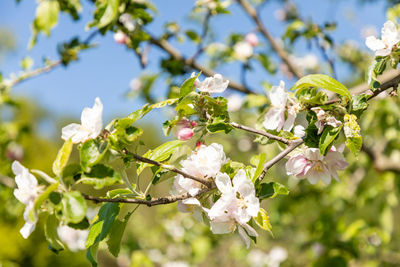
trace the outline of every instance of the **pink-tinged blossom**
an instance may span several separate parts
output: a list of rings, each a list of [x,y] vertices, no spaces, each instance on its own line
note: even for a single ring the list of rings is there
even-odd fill
[[[179,140],[185,140],[183,141],[189,140],[193,137],[194,133],[193,129],[192,128],[188,128],[187,127],[183,128],[180,128],[182,129],[178,130],[177,136]]]
[[[342,153],[343,149],[336,149],[333,145],[331,149],[326,156],[321,155],[319,148],[308,148],[302,153],[298,153],[291,156],[286,164],[286,170],[288,175],[292,175],[300,179],[307,179],[311,184],[315,184],[321,179],[324,183],[328,185],[331,181],[331,177],[333,176],[335,180],[339,181],[337,173],[338,170],[342,170],[347,167],[347,163],[344,158]]]
[[[336,128],[343,124],[342,123],[342,122],[338,120],[334,117],[326,114],[324,110],[319,107],[315,107],[310,109],[315,112],[317,116],[317,121],[315,124],[318,130],[318,135],[322,133],[325,127],[325,125],[328,125],[333,127]]]
[[[257,35],[254,33],[248,33],[245,38],[245,41],[249,44],[254,47],[258,45],[259,43],[259,41]]]
[[[62,128],[62,139],[65,140],[71,139],[72,143],[81,143],[86,141],[90,139],[95,139],[101,133],[103,125],[102,118],[103,106],[99,98],[96,97],[94,106],[91,108],[86,107],[82,112],[81,117],[81,124],[73,123],[66,126]]]
[[[250,239],[248,235],[253,236],[257,236],[257,233],[248,223],[251,218],[257,216],[260,208],[259,200],[255,195],[255,189],[254,185],[247,177],[245,171],[241,169],[236,174],[232,181],[228,175],[224,173],[219,173],[215,180],[216,185],[221,194],[221,196],[208,212],[208,216],[210,219],[210,223],[211,229],[214,234],[221,234],[233,232],[237,227],[240,236],[248,248],[250,245]]]
[[[283,129],[285,131],[289,131],[293,128],[296,117],[297,116],[298,104],[291,100],[285,88],[285,83],[281,80],[279,86],[273,86],[270,91],[269,96],[271,103],[271,107],[267,113],[266,113],[263,125],[267,130],[275,130],[279,131]],[[288,99],[291,105],[287,109]],[[285,114],[287,110],[287,117],[285,120]]]
[[[224,80],[221,74],[216,74],[212,77],[208,77],[202,82],[198,79],[195,80],[194,85],[198,90],[202,92],[213,93],[221,93],[227,89],[229,82],[229,80]],[[195,75],[194,71],[191,76],[192,77],[196,76]]]
[[[86,249],[85,244],[86,241],[88,236],[88,230],[80,230],[76,229],[63,225],[64,226],[59,226],[57,229],[57,233],[62,242],[64,242],[72,252],[75,252],[80,250],[84,250]]]
[[[128,38],[126,34],[121,31],[116,31],[118,32],[114,33],[114,41],[119,44],[126,44],[127,38]]]
[[[15,180],[17,187],[14,191],[14,195],[20,202],[26,206],[25,210],[23,215],[25,220],[25,225],[21,228],[20,232],[24,239],[28,238],[35,228],[37,221],[37,216],[34,212],[34,218],[31,218],[30,214],[34,206],[35,201],[40,194],[41,190],[35,177],[30,173],[28,169],[21,165],[17,160],[12,163],[12,170],[16,176]]]
[[[400,40],[400,33],[395,24],[391,21],[386,21],[388,22],[385,22],[384,26],[381,31],[381,39],[379,39],[374,36],[370,36],[366,38],[366,46],[372,50],[375,51],[375,56],[387,56],[391,53],[393,49],[397,44]]]

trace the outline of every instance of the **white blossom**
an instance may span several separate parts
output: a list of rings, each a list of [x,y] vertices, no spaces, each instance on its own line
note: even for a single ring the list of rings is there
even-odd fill
[[[337,120],[335,117],[327,115],[324,110],[319,107],[314,107],[310,109],[315,112],[317,116],[317,121],[315,124],[318,130],[318,135],[322,133],[325,127],[325,125],[328,125],[333,127],[336,128],[343,124],[342,123],[342,122]]]
[[[279,246],[275,246],[269,251],[268,256],[268,263],[267,263],[269,267],[279,267],[281,263],[287,259],[288,255],[288,253],[286,249]]]
[[[126,34],[121,31],[116,31],[118,32],[114,33],[113,37],[115,42],[119,44],[125,44],[127,40],[127,38],[128,38]]]
[[[247,42],[243,41],[235,44],[233,48],[234,50],[234,54],[236,58],[243,61],[247,61],[253,54],[253,49],[252,45]]]
[[[280,86],[273,86],[269,94],[269,96],[271,103],[271,107],[267,113],[266,113],[263,125],[266,129],[271,130],[275,130],[279,131],[282,129],[285,131],[290,131],[293,127],[297,115],[298,105],[293,100],[289,99],[288,93],[286,91],[284,82],[280,81]],[[288,100],[293,103],[287,109],[287,104]],[[285,120],[285,111],[287,111],[287,117]]]
[[[37,221],[37,216],[38,215],[34,214],[35,218],[30,218],[29,214],[30,214],[32,209],[33,209],[36,198],[39,196],[41,190],[35,177],[30,173],[28,169],[22,166],[17,160],[12,163],[12,170],[16,176],[15,180],[17,187],[14,191],[14,195],[21,203],[25,205],[24,218],[26,223],[20,231],[20,232],[24,239],[28,238],[35,228]]]
[[[253,45],[253,47],[258,45],[259,43],[259,41],[257,35],[254,33],[248,33],[245,38],[246,42],[249,43],[252,47]]]
[[[259,200],[255,195],[255,190],[254,185],[247,177],[245,171],[241,169],[236,174],[232,181],[228,175],[224,173],[219,173],[215,180],[216,185],[218,189],[222,194],[218,200],[211,208],[208,212],[208,216],[210,219],[210,223],[211,229],[214,234],[221,234],[233,232],[237,227],[240,236],[245,243],[247,248],[250,246],[250,239],[248,235],[253,236],[257,236],[257,232],[249,225],[247,224],[251,218],[257,216],[260,208]]]
[[[65,225],[64,225],[57,227],[57,233],[61,241],[63,241],[68,247],[71,251],[75,252],[80,250],[84,250],[86,249],[85,244],[86,241],[88,236],[88,230],[81,230],[72,228]]]
[[[129,84],[130,90],[133,92],[137,92],[141,89],[142,85],[142,81],[140,79],[136,78],[135,78],[131,80]]]
[[[295,136],[301,138],[305,136],[305,128],[301,125],[296,125],[293,130]]]
[[[315,70],[318,66],[318,58],[313,54],[308,54],[302,57],[297,57],[293,55],[290,55],[290,59],[294,65],[295,65],[299,68],[306,70]]]
[[[305,149],[302,153],[296,153],[290,157],[286,164],[286,170],[288,175],[292,175],[300,179],[307,179],[311,184],[315,184],[321,179],[327,186],[331,181],[331,177],[334,177],[335,180],[339,181],[337,171],[345,169],[348,165],[343,156],[342,153],[344,146],[336,149],[333,145],[331,149],[326,156],[323,156],[318,148],[309,148]]]
[[[91,108],[86,107],[82,112],[81,117],[81,124],[72,123],[62,128],[62,139],[65,140],[71,139],[73,143],[79,143],[84,142],[90,139],[94,139],[101,133],[103,125],[102,120],[102,116],[103,106],[99,98],[96,98],[94,106]]]
[[[232,94],[227,97],[228,103],[227,102],[228,107],[227,108],[229,112],[234,112],[240,110],[241,107],[243,103],[243,97],[238,94]]]
[[[135,30],[135,22],[131,15],[127,13],[123,13],[119,18],[119,20],[127,30],[131,32]]]
[[[222,75],[220,74],[216,74],[212,77],[208,77],[202,82],[198,79],[195,80],[194,85],[198,90],[202,92],[213,93],[222,93],[228,87],[229,81],[229,80],[224,81]],[[191,77],[195,77],[195,73],[192,73]]]
[[[395,24],[391,21],[386,21],[388,22],[385,22],[384,26],[381,31],[381,39],[378,39],[374,36],[370,36],[366,38],[366,42],[367,47],[374,51],[375,51],[375,56],[385,56],[389,55],[392,51],[393,47],[400,41],[400,33],[397,28]]]

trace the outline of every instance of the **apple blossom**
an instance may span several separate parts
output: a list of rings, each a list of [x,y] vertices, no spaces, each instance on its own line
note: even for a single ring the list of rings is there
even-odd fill
[[[137,92],[141,89],[142,85],[142,81],[140,79],[136,78],[135,78],[131,80],[129,84],[130,90],[133,92]]]
[[[86,249],[85,244],[86,241],[88,236],[89,231],[87,230],[80,230],[69,227],[65,225],[64,225],[57,227],[57,233],[61,241],[65,243],[72,252],[76,252],[77,251]]]
[[[281,263],[287,259],[288,255],[288,253],[286,249],[279,246],[275,246],[269,251],[268,256],[267,262],[269,267],[279,267]]]
[[[374,51],[375,51],[375,56],[385,56],[389,55],[400,40],[400,33],[395,24],[391,21],[386,21],[381,31],[381,39],[378,39],[374,36],[370,36],[366,38],[366,42],[367,47]]]
[[[126,44],[127,38],[128,38],[126,34],[121,31],[116,31],[118,32],[114,33],[114,36],[113,36],[116,43],[121,44]]]
[[[123,13],[119,18],[119,20],[127,30],[131,32],[135,30],[135,22],[131,15],[127,13]]]
[[[296,65],[299,68],[306,70],[315,70],[318,66],[318,58],[313,54],[308,54],[302,57],[297,57],[293,55],[290,55],[289,57],[292,63]]]
[[[213,93],[222,93],[228,87],[229,81],[229,80],[224,81],[222,75],[220,74],[216,74],[212,77],[208,77],[202,82],[198,79],[195,80],[194,85],[198,90],[202,92]],[[195,75],[194,71],[191,76],[192,77],[196,76]]]
[[[248,33],[245,37],[245,41],[252,46],[253,46],[253,47],[258,45],[259,43],[259,41],[257,35],[254,33]]]
[[[310,109],[315,112],[317,116],[317,121],[315,124],[318,130],[318,135],[322,133],[324,129],[325,125],[329,125],[335,128],[340,127],[338,126],[342,125],[342,122],[338,121],[335,117],[327,115],[326,114],[324,110],[319,107],[314,107]]]
[[[305,128],[301,125],[296,125],[293,130],[295,136],[301,138],[305,136]]]
[[[234,112],[240,110],[241,107],[243,103],[243,97],[238,94],[232,94],[227,97],[228,102],[227,105],[228,105],[227,110],[230,112]]]
[[[321,179],[326,185],[330,184],[332,175],[337,181],[339,181],[337,173],[338,170],[342,170],[346,168],[347,164],[342,154],[343,149],[337,150],[333,145],[331,149],[326,156],[321,155],[319,148],[308,148],[302,153],[297,153],[291,156],[286,164],[286,170],[288,175],[292,175],[300,179],[307,178],[311,184],[315,184]]]
[[[236,43],[233,48],[234,50],[234,54],[236,58],[243,61],[247,61],[253,54],[253,47],[247,42],[242,41],[237,43]]]
[[[298,107],[297,103],[295,103],[289,98],[288,94],[285,89],[285,83],[281,80],[279,86],[273,86],[269,94],[269,97],[271,101],[271,106],[272,106],[266,114],[264,119],[263,126],[268,130],[275,130],[279,131],[282,129],[285,131],[290,131],[293,127],[297,114]],[[293,103],[287,109],[287,102],[288,100]],[[288,113],[287,119],[285,121],[285,113],[286,109]]]
[[[180,163],[185,170],[190,174],[197,177],[202,178],[206,178],[215,177],[220,170],[222,166],[227,160],[221,144],[213,143],[208,146],[201,144],[186,160],[182,160]]]
[[[35,200],[39,195],[41,190],[35,177],[30,173],[28,169],[22,166],[17,160],[12,163],[12,170],[16,176],[15,180],[17,187],[14,191],[14,195],[21,203],[25,205],[24,218],[26,223],[20,231],[21,235],[26,239],[32,233],[35,228],[37,220],[37,216],[35,213],[35,217],[33,220],[29,215],[34,206]]]
[[[216,185],[219,191],[222,193],[221,196],[208,212],[208,216],[210,219],[210,223],[211,229],[214,234],[222,234],[231,232],[235,230],[237,225],[239,234],[248,248],[250,244],[250,240],[248,236],[257,236],[257,232],[249,225],[247,224],[251,218],[257,216],[260,208],[259,200],[255,195],[255,189],[254,185],[247,177],[245,172],[242,168],[236,174],[232,181],[226,173],[219,173],[215,180]]]
[[[179,140],[189,140],[193,137],[194,133],[193,129],[186,127],[179,129],[177,135],[177,136]]]
[[[103,106],[98,96],[95,100],[95,105],[91,108],[86,107],[82,112],[81,117],[81,124],[72,123],[62,128],[62,139],[65,140],[71,139],[73,143],[79,143],[84,142],[90,139],[94,139],[101,133],[103,125],[102,120],[102,116]]]

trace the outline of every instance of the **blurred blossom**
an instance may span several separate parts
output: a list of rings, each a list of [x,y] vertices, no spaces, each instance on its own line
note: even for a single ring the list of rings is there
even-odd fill
[[[325,248],[321,243],[317,242],[312,245],[312,250],[315,254],[318,257],[322,255],[324,253],[325,249]]]
[[[17,160],[15,161],[20,161],[23,159],[24,155],[24,148],[20,145],[16,143],[12,143],[7,147],[6,154],[7,158],[11,161]]]
[[[318,67],[318,58],[313,54],[308,54],[302,57],[297,57],[293,55],[290,55],[289,57],[293,64],[294,64],[299,68],[303,69],[307,71],[314,70]]]
[[[202,82],[197,78],[194,83],[194,85],[199,91],[209,93],[221,93],[227,89],[229,82],[229,80],[224,80],[221,74],[216,74],[212,77],[208,77]],[[191,76],[191,77],[195,77],[195,73],[193,72]]]
[[[282,9],[278,9],[274,11],[274,16],[277,20],[281,21],[285,21],[286,19],[286,17],[287,13],[285,9],[281,8]]]
[[[245,41],[252,46],[253,46],[253,47],[258,45],[259,43],[259,41],[257,35],[254,33],[248,33],[245,38]]]
[[[236,58],[242,61],[247,61],[253,54],[253,47],[247,42],[243,42],[243,41],[235,44],[233,48],[234,50],[234,54]]]
[[[160,250],[158,249],[150,249],[147,253],[147,254],[149,258],[152,262],[160,263],[163,259],[163,256]]]
[[[245,152],[249,151],[252,147],[252,143],[249,139],[245,138],[243,138],[238,141],[238,148],[241,152]]]
[[[142,81],[140,79],[136,78],[135,78],[131,80],[129,84],[130,89],[132,92],[136,92],[139,91],[142,86]]]
[[[282,247],[276,246],[277,247],[273,247],[268,254],[268,264],[266,264],[270,267],[279,267],[281,263],[287,259],[288,255],[287,251],[286,249]]]
[[[134,31],[135,27],[135,22],[131,15],[127,13],[123,13],[119,18],[119,20],[127,30],[131,32]]]
[[[268,254],[258,249],[255,249],[251,250],[247,257],[247,261],[251,267],[262,267],[267,266],[268,262]]]
[[[85,244],[86,240],[88,236],[88,230],[80,230],[76,229],[66,226],[59,226],[57,229],[57,233],[59,237],[68,247],[73,252],[86,249]]]
[[[378,34],[377,28],[375,26],[371,25],[367,25],[363,27],[362,28],[360,33],[361,35],[361,37],[365,39],[366,38],[369,36],[377,36]]]
[[[184,235],[185,231],[183,227],[174,220],[169,220],[165,221],[164,225],[168,233],[176,240],[181,239]]]
[[[217,6],[217,3],[213,0],[197,0],[195,4],[197,6],[202,6],[212,10],[213,8],[214,10]]]
[[[227,102],[228,107],[227,108],[229,112],[234,112],[240,110],[241,107],[244,101],[243,97],[241,95],[237,94],[232,94],[227,97],[228,103]]]
[[[187,263],[182,261],[175,261],[171,262],[168,262],[162,265],[162,267],[189,267],[191,266]]]
[[[126,34],[121,31],[117,31],[113,36],[116,43],[121,44],[126,44],[127,38],[128,38]]]

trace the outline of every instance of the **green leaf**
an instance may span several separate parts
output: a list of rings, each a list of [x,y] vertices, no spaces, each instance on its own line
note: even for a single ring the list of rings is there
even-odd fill
[[[268,183],[261,183],[257,189],[256,193],[257,197],[261,200],[268,198],[273,198],[277,196],[278,195],[288,195],[289,191],[287,187],[279,183],[275,182],[270,182]]]
[[[99,243],[106,238],[110,231],[120,210],[120,205],[117,203],[110,202],[105,204],[100,208],[99,212],[94,221],[89,231],[88,237],[86,241],[85,246],[88,248],[86,256],[93,266],[97,266],[97,252]]]
[[[116,18],[118,14],[119,0],[106,0],[106,7],[104,12],[99,21],[97,25],[98,28],[102,28],[106,26],[112,22]]]
[[[196,79],[200,76],[201,72],[198,73],[198,74],[193,77],[189,78],[190,79],[185,80],[180,89],[180,92],[179,97],[182,98],[189,94],[190,93],[195,91],[194,83]]]
[[[261,64],[268,73],[274,74],[276,72],[277,68],[273,61],[265,54],[260,53],[259,55],[258,53],[256,57]]]
[[[257,225],[261,228],[272,233],[272,225],[271,225],[269,217],[267,213],[264,209],[260,208],[258,215],[254,218]]]
[[[326,155],[332,145],[333,142],[340,132],[343,126],[344,125],[340,125],[340,126],[335,128],[331,126],[327,125],[329,126],[326,126],[323,132],[319,141],[319,148],[322,155]]]
[[[100,162],[106,153],[108,149],[108,142],[100,142],[96,140],[92,139],[87,141],[82,145],[80,152],[80,161],[83,171],[88,172],[90,172],[91,168],[91,167]]]
[[[250,160],[250,163],[255,166],[256,166],[256,171],[255,169],[254,175],[252,179],[253,183],[254,183],[261,173],[262,173],[264,165],[267,159],[266,154],[267,153],[261,153],[261,154],[253,156]]]
[[[65,249],[64,245],[63,244],[59,238],[57,232],[57,228],[59,224],[59,220],[57,218],[55,214],[52,214],[48,216],[45,224],[44,229],[45,236],[49,246],[49,249],[56,253],[60,251]]]
[[[201,38],[195,31],[191,30],[186,30],[188,31],[185,31],[186,36],[190,38],[193,42],[197,43],[201,42]]]
[[[161,162],[166,160],[182,145],[183,141],[179,140],[175,140],[173,141],[167,142],[152,150],[147,151],[143,156],[143,157],[151,159],[155,161]],[[140,162],[138,165],[137,172],[138,175],[147,167],[151,166],[151,164],[147,163]]]
[[[362,147],[362,137],[360,136],[358,137],[353,137],[347,138],[345,143],[346,145],[355,156],[357,156]]]
[[[80,183],[91,185],[93,185],[95,189],[101,189],[106,186],[110,186],[116,184],[121,184],[123,183],[121,175],[112,168],[108,166],[101,164],[97,164],[90,169],[92,170],[88,173],[84,173],[78,181]]]
[[[217,117],[213,118],[211,118],[207,124],[206,128],[207,130],[208,131],[213,133],[220,132],[225,132],[226,134],[230,132],[233,128],[229,123],[227,123],[225,118]]]
[[[362,95],[356,95],[352,97],[351,104],[351,113],[355,114],[358,117],[360,117],[364,111],[368,108],[368,100],[369,96],[365,94],[360,94]]]
[[[32,221],[34,221],[36,216],[34,215],[37,214],[39,209],[40,209],[42,204],[48,199],[50,194],[58,188],[59,184],[58,182],[53,184],[52,184],[46,188],[46,190],[40,195],[35,200],[33,209],[30,210],[29,217]]]
[[[82,221],[85,217],[86,215],[87,206],[85,200],[81,194],[77,191],[73,191],[71,192],[67,192],[63,194],[62,203],[63,221],[67,223],[78,223]]]
[[[118,220],[118,219],[114,222],[110,231],[108,240],[107,241],[108,248],[111,254],[117,257],[120,251],[121,242],[125,229],[130,217],[131,216],[133,212],[129,212],[124,218],[123,220]]]
[[[53,163],[52,168],[54,174],[59,177],[62,177],[62,173],[68,162],[73,146],[71,139],[66,140],[63,145],[60,150],[59,150],[55,160]]]
[[[303,77],[295,83],[291,89],[296,91],[301,89],[304,88],[313,87],[322,88],[331,91],[340,95],[345,96],[351,99],[351,95],[348,89],[342,84],[336,80],[327,75],[321,74],[311,74]]]
[[[39,2],[39,3],[36,10],[36,17],[33,23],[34,27],[35,28],[39,31],[44,32],[46,35],[50,35],[50,30],[57,24],[58,20],[58,14],[60,10],[60,9],[58,1],[47,0],[43,0]]]
[[[20,63],[21,67],[25,70],[30,70],[32,67],[34,63],[33,59],[30,57],[28,56],[24,58]]]

